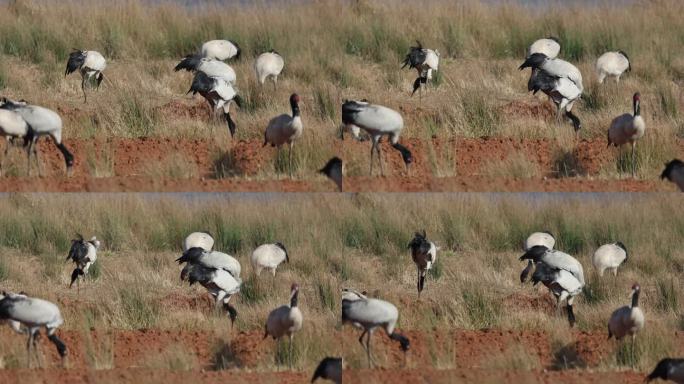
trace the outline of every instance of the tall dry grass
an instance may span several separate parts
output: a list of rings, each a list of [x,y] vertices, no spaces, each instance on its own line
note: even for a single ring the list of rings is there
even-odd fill
[[[261,330],[268,311],[288,301],[289,285],[296,280],[302,286],[300,304],[306,320],[304,330],[297,337],[297,366],[311,368],[323,354],[344,354],[354,366],[364,366],[364,353],[353,340],[339,348],[328,340],[339,322],[340,288],[352,287],[393,302],[400,308],[400,329],[424,331],[486,328],[545,331],[559,349],[573,341],[565,319],[547,311],[526,307],[526,301],[549,294],[545,289],[519,285],[518,276],[524,265],[518,261],[522,241],[531,231],[550,230],[557,235],[557,248],[576,256],[584,266],[588,285],[575,304],[578,329],[603,335],[610,312],[627,303],[630,286],[636,281],[642,285],[642,307],[648,320],[636,362],[624,360],[629,354],[618,348],[597,369],[633,366],[646,371],[660,357],[678,351],[668,335],[682,327],[684,253],[680,246],[684,233],[684,216],[680,199],[675,196],[631,195],[394,195],[226,195],[13,195],[0,198],[1,289],[20,290],[63,303],[66,330],[153,328],[208,331],[225,338],[240,330]],[[176,303],[207,295],[202,288],[186,286],[179,281],[179,266],[173,261],[180,253],[180,242],[189,231],[208,230],[215,236],[217,249],[234,255],[242,263],[244,286],[234,301],[240,315],[232,332],[226,317],[215,314],[209,304],[190,307]],[[103,247],[92,275],[82,284],[80,295],[67,287],[72,266],[63,262],[74,232],[102,239]],[[442,247],[437,265],[429,277],[421,302],[416,300],[415,269],[406,247],[414,230],[423,230]],[[259,243],[280,241],[287,245],[292,261],[280,267],[277,277],[253,278],[247,256]],[[599,245],[619,240],[626,244],[631,257],[616,276],[599,279],[591,267],[590,256]],[[90,344],[92,367],[111,366],[111,345],[106,339]],[[181,360],[174,349],[148,364],[186,369],[196,363]],[[435,366],[448,367],[455,363],[448,348],[435,344],[431,352]],[[498,357],[498,366],[526,360],[522,366],[535,367],[539,363],[511,351]],[[22,353],[21,337],[0,341],[10,351]],[[11,352],[7,352],[4,361],[24,361]],[[274,359],[265,359],[260,368],[271,369]],[[226,356],[217,366],[230,367],[230,356]],[[384,360],[382,347],[378,356]]]
[[[545,101],[526,94],[527,71],[517,71],[529,43],[546,35],[559,36],[563,49],[561,56],[577,64],[584,74],[586,91],[576,110],[584,124],[583,138],[602,138],[612,118],[631,109],[631,93],[640,90],[648,130],[639,147],[639,173],[653,178],[680,149],[674,138],[684,136],[682,85],[684,63],[681,55],[684,5],[676,0],[637,2],[624,6],[556,6],[533,8],[512,4],[484,4],[476,1],[434,2],[419,6],[409,2],[368,2],[320,1],[296,5],[229,7],[208,6],[189,9],[173,5],[144,5],[131,1],[86,3],[82,2],[38,3],[20,0],[0,6],[0,87],[2,94],[65,110],[66,137],[150,136],[161,135],[183,138],[214,137],[221,143],[230,142],[225,125],[211,122],[203,116],[189,118],[160,108],[172,101],[191,103],[186,95],[191,76],[171,71],[177,60],[185,54],[196,51],[204,40],[230,37],[243,48],[243,60],[232,63],[238,75],[238,87],[247,104],[237,112],[238,139],[260,139],[269,118],[288,111],[287,98],[292,91],[302,94],[305,132],[298,156],[301,170],[311,172],[334,151],[332,145],[340,119],[339,106],[343,98],[362,98],[403,110],[406,123],[405,138],[504,136],[524,138],[545,137],[558,142],[560,154],[574,139],[569,123],[559,127],[550,119],[519,115],[504,108],[511,101],[520,99],[533,105]],[[81,104],[79,82],[75,77],[62,77],[65,60],[72,47],[100,50],[109,60],[108,81],[87,106]],[[416,39],[441,52],[442,62],[434,86],[421,101],[408,95],[415,73],[398,69],[404,54]],[[598,54],[619,48],[629,53],[634,68],[617,89],[612,82],[598,87],[592,66]],[[278,91],[258,87],[251,67],[256,54],[274,47],[285,57],[286,67]],[[456,173],[452,162],[443,163],[440,159],[449,155],[430,156],[431,167],[442,176]],[[601,171],[600,177],[613,177],[626,166],[620,155]],[[346,159],[352,168],[364,159]]]

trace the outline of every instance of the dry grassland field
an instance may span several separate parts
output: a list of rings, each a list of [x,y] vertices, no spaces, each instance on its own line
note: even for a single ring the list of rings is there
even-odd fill
[[[54,346],[44,337],[37,342],[44,358],[44,369],[29,369],[24,336],[15,333],[7,326],[0,327],[0,383],[177,383],[195,381],[210,383],[306,383],[323,356],[344,357],[344,383],[502,383],[640,383],[662,357],[684,356],[684,314],[682,310],[684,213],[681,201],[672,196],[616,194],[610,195],[477,194],[415,196],[390,194],[356,195],[329,194],[280,196],[272,194],[61,195],[21,194],[0,197],[0,289],[44,298],[58,304],[65,322],[56,332],[69,349],[63,368]],[[576,323],[571,329],[563,309],[557,314],[553,297],[543,285],[520,284],[522,243],[530,233],[546,229],[555,235],[555,248],[574,256],[583,265],[586,284],[573,303]],[[199,284],[191,286],[179,279],[181,267],[174,260],[180,256],[183,237],[196,230],[208,231],[215,237],[214,249],[234,256],[242,265],[242,287],[231,301],[238,314],[233,328],[225,312],[213,310],[213,300]],[[357,340],[361,331],[341,323],[341,289],[351,288],[394,304],[400,312],[396,330],[411,341],[406,355],[381,329],[372,335],[372,348],[377,369],[368,370],[365,352]],[[287,344],[263,338],[265,320],[271,310],[290,301],[290,285],[299,283],[298,307],[304,316],[303,328],[294,335],[291,371]],[[646,320],[633,345],[629,337],[621,341],[607,338],[607,321],[614,309],[629,304],[633,283],[641,284],[640,305]],[[76,232],[101,241],[97,259],[78,287],[68,288],[73,265],[64,261]],[[415,231],[422,231],[441,248],[419,299],[416,288],[416,270],[407,246]],[[266,271],[256,278],[248,258],[258,244],[281,241],[288,249],[290,261],[279,266],[275,277]],[[601,276],[592,268],[591,255],[601,244],[623,242],[630,256],[617,273]]]
[[[189,7],[161,2],[16,1],[0,2],[0,96],[51,108],[63,118],[63,141],[75,157],[73,177],[67,178],[62,155],[48,139],[40,139],[38,151],[45,168],[42,177],[27,177],[26,154],[18,149],[11,150],[0,183],[3,191],[334,191],[336,186],[317,172],[333,155],[343,159],[345,171],[344,191],[676,191],[676,186],[660,178],[665,163],[684,156],[684,99],[681,85],[684,78],[684,3],[676,0],[579,3],[527,6],[513,2],[439,1],[421,3],[390,1],[327,1],[261,4],[246,6],[216,5]],[[199,96],[187,95],[193,75],[173,68],[186,54],[197,53],[203,41],[229,38],[241,47],[241,58],[226,61],[236,72],[235,88],[244,102],[230,109],[238,129],[232,138],[224,120],[211,118],[207,103]],[[583,122],[577,138],[569,121],[556,124],[554,104],[540,91],[536,96],[526,90],[530,69],[518,70],[532,41],[555,35],[562,46],[559,57],[575,65],[582,72],[584,91],[572,110]],[[341,106],[344,99],[366,100],[398,110],[405,121],[400,142],[414,154],[410,173],[404,167],[401,156],[382,138],[385,176],[369,175],[370,141],[340,140]],[[272,117],[290,112],[289,95],[298,92],[304,129],[294,148],[292,178],[288,177],[287,151],[263,146],[264,130]],[[647,128],[636,148],[634,179],[629,146],[607,147],[607,131],[614,117],[632,111],[632,94],[641,93],[641,113]],[[108,61],[100,91],[88,90],[88,102],[84,104],[79,73],[63,76],[71,48],[99,51]],[[400,66],[415,40],[440,53],[440,65],[423,92],[410,97],[417,72]],[[619,50],[629,54],[631,71],[624,74],[618,86],[612,77],[599,85],[595,69],[596,59],[605,52]],[[253,69],[256,56],[272,48],[281,54],[286,63],[275,90],[270,81],[260,87]]]

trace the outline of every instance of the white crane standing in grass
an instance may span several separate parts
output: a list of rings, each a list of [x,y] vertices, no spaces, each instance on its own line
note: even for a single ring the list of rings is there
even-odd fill
[[[342,160],[338,157],[333,157],[328,161],[324,167],[319,170],[319,172],[325,175],[334,182],[337,186],[340,193],[343,189],[343,164]]]
[[[601,245],[594,253],[592,259],[592,263],[594,267],[599,273],[600,276],[602,277],[606,269],[612,270],[614,276],[617,276],[617,270],[620,265],[628,260],[628,253],[626,247],[622,242],[619,241],[614,243]]]
[[[417,281],[418,299],[424,287],[425,278],[428,272],[433,267],[437,260],[437,251],[440,249],[435,244],[427,239],[425,230],[421,232],[415,232],[414,237],[409,243],[408,247],[411,251],[412,259],[417,268]]]
[[[202,72],[197,72],[194,77],[190,88],[188,92],[194,95],[198,93],[208,102],[212,112],[221,110],[224,118],[227,123],[231,136],[234,136],[236,129],[236,125],[230,114],[230,108],[231,102],[235,102],[238,107],[242,107],[242,100],[233,86],[223,78],[219,77],[211,77]]]
[[[527,252],[529,250],[533,247],[539,245],[544,246],[548,249],[553,249],[555,245],[556,240],[552,233],[548,231],[542,232],[535,232],[528,236],[523,245],[523,251]]]
[[[257,57],[254,66],[258,82],[263,86],[268,77],[270,77],[276,90],[278,77],[281,73],[284,67],[284,59],[279,53],[274,50],[269,50],[271,51],[263,53]]]
[[[632,301],[630,306],[623,306],[614,311],[611,316],[608,323],[608,339],[615,337],[616,340],[620,340],[626,336],[631,336],[632,340],[632,358],[634,358],[634,345],[637,333],[644,327],[645,319],[644,315],[639,306],[640,285],[635,283],[632,287],[632,293],[631,295]]]
[[[372,176],[374,152],[377,152],[378,160],[382,175],[384,175],[384,170],[381,155],[380,141],[383,136],[388,136],[392,147],[400,153],[407,170],[408,171],[413,161],[412,153],[404,146],[399,143],[399,139],[404,126],[403,118],[399,113],[389,108],[383,106],[371,104],[364,101],[351,101],[345,100],[342,106],[342,123],[358,138],[358,128],[362,129],[370,135],[372,140],[372,144],[370,156],[370,173]]]
[[[658,363],[654,369],[646,378],[645,382],[650,382],[656,379],[668,380],[678,384],[684,384],[684,359],[678,358],[665,358],[658,362]]]
[[[258,277],[263,269],[269,270],[275,278],[277,267],[283,262],[289,262],[289,256],[287,250],[283,244],[279,242],[274,243],[263,244],[256,248],[251,254],[250,261],[253,269]]]
[[[63,155],[66,165],[67,175],[70,175],[74,162],[74,157],[69,151],[62,141],[62,121],[59,115],[55,112],[49,109],[35,105],[31,105],[24,101],[13,101],[3,97],[0,101],[0,109],[11,111],[21,116],[28,125],[28,129],[24,139],[24,145],[26,146],[28,158],[28,172],[30,176],[31,164],[31,156],[35,157],[39,173],[42,174],[42,170],[40,162],[38,158],[37,143],[40,137],[45,136],[51,137],[54,143]]]
[[[71,281],[69,287],[71,288],[74,283],[78,281],[79,276],[85,276],[97,259],[97,252],[101,244],[94,235],[90,240],[86,241],[81,234],[77,234],[77,238],[71,241],[72,244],[66,260],[71,260],[76,266],[71,275]],[[80,283],[77,284],[80,290]]]
[[[613,52],[606,52],[597,59],[596,66],[596,70],[599,83],[603,84],[605,78],[609,76],[614,77],[616,81],[616,85],[619,85],[620,78],[623,73],[631,71],[631,66],[629,58],[625,52],[621,51],[617,51]]]
[[[4,169],[4,164],[8,157],[10,148],[14,143],[14,139],[24,139],[30,136],[29,133],[30,128],[26,121],[17,113],[13,111],[4,109],[0,109],[0,136],[5,137],[5,147],[4,156],[0,164],[0,176],[5,168]],[[27,147],[27,142],[23,144]]]
[[[289,340],[289,368],[292,369],[293,347],[293,337],[295,333],[301,330],[303,322],[303,317],[301,312],[298,307],[299,284],[293,283],[291,287],[290,304],[281,306],[271,311],[268,316],[265,327],[264,339],[270,336],[278,341],[284,336],[288,336]]]
[[[201,248],[206,251],[212,251],[214,244],[214,240],[212,236],[207,232],[193,232],[188,235],[183,241],[182,247],[184,253],[191,248]]]
[[[222,61],[232,59],[240,60],[241,54],[241,50],[238,44],[231,40],[211,40],[204,43],[203,44],[200,51],[202,56],[208,58]]]
[[[575,102],[581,97],[583,90],[582,76],[579,70],[575,66],[570,63],[560,59],[552,59],[542,53],[534,53],[528,57],[525,61],[519,68],[521,70],[528,67],[532,68],[530,79],[528,81],[528,91],[532,91],[534,95],[540,90],[550,97],[558,109],[556,119],[559,124],[562,120],[563,114],[571,120],[576,134],[578,134],[581,127],[581,120],[571,112]]]
[[[81,87],[84,97],[84,102],[87,102],[86,87],[94,78],[98,89],[104,78],[103,72],[106,67],[106,61],[102,54],[96,51],[75,50],[70,54],[65,71],[65,77],[78,69],[82,77]]]
[[[341,357],[326,357],[321,361],[317,367],[311,380],[311,383],[313,383],[319,378],[332,381],[336,384],[342,384],[342,380],[343,360]]]
[[[414,81],[412,95],[421,87],[421,84],[425,84],[432,79],[432,72],[438,70],[439,66],[439,59],[440,55],[438,51],[425,48],[423,48],[420,42],[416,40],[417,46],[411,47],[403,62],[402,69],[408,65],[410,69],[416,69],[418,73],[418,78]]]
[[[615,118],[611,123],[608,133],[608,146],[613,145],[617,147],[630,143],[632,148],[631,154],[632,166],[632,177],[635,177],[636,161],[635,152],[636,142],[644,135],[646,127],[645,123],[640,113],[640,93],[636,92],[633,96],[633,114],[626,113]]]
[[[303,130],[303,125],[299,107],[300,97],[294,92],[289,99],[292,115],[282,114],[275,117],[270,120],[264,134],[264,146],[270,145],[277,148],[279,152],[283,144],[288,144],[289,148],[288,157],[288,162],[289,176],[292,177],[292,151],[294,142],[302,136]]]
[[[342,307],[342,323],[350,323],[355,327],[363,329],[363,332],[358,340],[367,352],[367,356],[369,367],[372,368],[374,363],[371,350],[371,338],[375,329],[379,327],[383,329],[391,339],[399,343],[403,352],[405,352],[409,349],[410,345],[409,339],[397,332],[395,328],[399,316],[398,309],[392,304],[386,301],[366,297],[364,294],[350,290],[343,290]],[[367,335],[365,346],[363,339]]]
[[[675,159],[667,163],[665,168],[661,174],[661,179],[667,179],[675,184],[680,190],[684,192],[684,162],[678,159]]]
[[[40,328],[45,327],[47,337],[55,346],[63,362],[67,354],[67,348],[63,341],[55,334],[57,328],[62,325],[64,321],[58,307],[54,304],[48,301],[36,298],[32,298],[22,294],[18,294],[3,292],[0,295],[0,320],[7,320],[15,331],[19,333],[28,333],[28,339],[26,344],[29,368],[31,364],[32,349],[40,366],[42,366],[38,343],[40,335]],[[21,329],[22,325],[27,329]]]
[[[541,53],[552,59],[554,59],[559,55],[561,48],[558,38],[551,36],[536,40],[530,46],[527,51],[527,57],[528,57],[536,53]]]

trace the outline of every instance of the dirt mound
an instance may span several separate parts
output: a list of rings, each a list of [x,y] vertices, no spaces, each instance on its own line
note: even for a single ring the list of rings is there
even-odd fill
[[[551,103],[545,102],[541,102],[536,99],[532,101],[514,100],[500,107],[500,112],[505,115],[511,115],[530,118],[541,119],[545,120],[555,118],[556,112],[554,107]]]
[[[158,107],[155,110],[159,113],[168,118],[178,118],[201,119],[208,119],[211,114],[211,110],[206,102],[197,102],[193,104],[189,104],[181,100],[173,100],[168,103]]]
[[[505,297],[502,302],[505,307],[511,309],[532,310],[548,314],[553,314],[556,308],[555,300],[549,294],[535,295],[529,295],[522,293],[514,293]]]

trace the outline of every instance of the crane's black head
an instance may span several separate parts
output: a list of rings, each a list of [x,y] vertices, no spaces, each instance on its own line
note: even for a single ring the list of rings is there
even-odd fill
[[[623,250],[625,251],[625,260],[624,260],[626,263],[629,257],[629,253],[626,248],[626,246],[620,241],[618,241],[614,244]]]
[[[674,369],[680,365],[684,364],[684,359],[665,358],[660,361],[656,366],[654,370],[647,376],[645,381],[649,382],[656,379],[668,380],[670,372]]]
[[[342,170],[343,164],[342,160],[338,157],[333,157],[328,161],[324,167],[319,170],[319,172],[325,174],[329,178],[333,180],[337,185],[339,190],[342,191]]]
[[[402,159],[407,169],[408,170],[413,162],[413,159],[412,154],[410,150],[404,146],[398,143],[392,145],[394,149],[398,150],[401,153]]]
[[[545,54],[541,53],[534,53],[526,58],[525,62],[520,65],[519,69],[521,70],[525,68],[531,67],[532,68],[539,68],[548,58]]]
[[[244,100],[240,95],[236,94],[233,98],[233,100],[238,107],[241,108],[242,108],[243,104],[244,104]]]
[[[72,154],[66,147],[63,143],[58,143],[57,146],[64,158],[66,166],[67,175],[71,176],[73,169],[74,161],[74,157]]]
[[[237,43],[231,40],[228,40],[229,42],[235,46],[237,52],[236,53],[234,57],[236,60],[240,60],[241,58],[242,49],[240,47]]]
[[[342,357],[325,357],[318,365],[310,382],[313,383],[319,378],[325,379],[332,380],[332,378],[328,376],[328,372],[335,372],[335,374],[341,374],[342,370]]]
[[[408,248],[410,248],[415,249],[420,247],[425,243],[427,243],[426,231],[422,229],[422,232],[415,232],[414,235],[413,239],[408,243]],[[429,242],[428,245],[429,247]]]
[[[407,352],[409,350],[410,346],[410,342],[408,338],[396,332],[389,336],[392,339],[399,342],[401,348],[403,352]]]
[[[534,262],[538,262],[544,255],[548,250],[548,248],[542,245],[538,245],[531,247],[526,253],[519,258],[519,260],[533,260]]]
[[[231,305],[227,303],[224,303],[224,308],[228,313],[229,317],[231,321],[231,327],[233,326],[238,314],[238,313],[235,308]]]
[[[628,63],[628,67],[626,71],[628,72],[631,71],[631,62],[629,56],[624,51],[620,50],[619,49],[618,53],[625,57],[627,59]]]
[[[672,179],[672,173],[675,169],[684,167],[684,162],[678,159],[673,159],[673,160],[666,164],[666,166],[664,170],[661,174],[661,179],[667,179],[671,181]]]
[[[100,85],[104,78],[104,75],[100,72],[97,77],[96,79],[97,81],[97,89],[99,89]]]
[[[289,262],[289,255],[287,250],[283,243],[279,242],[275,242],[274,245],[275,245],[279,248],[282,249],[285,254],[286,258],[286,262],[290,263]]]
[[[54,334],[48,336],[48,338],[55,346],[61,358],[64,358],[67,354],[67,349],[66,345],[62,342],[63,341]]]

